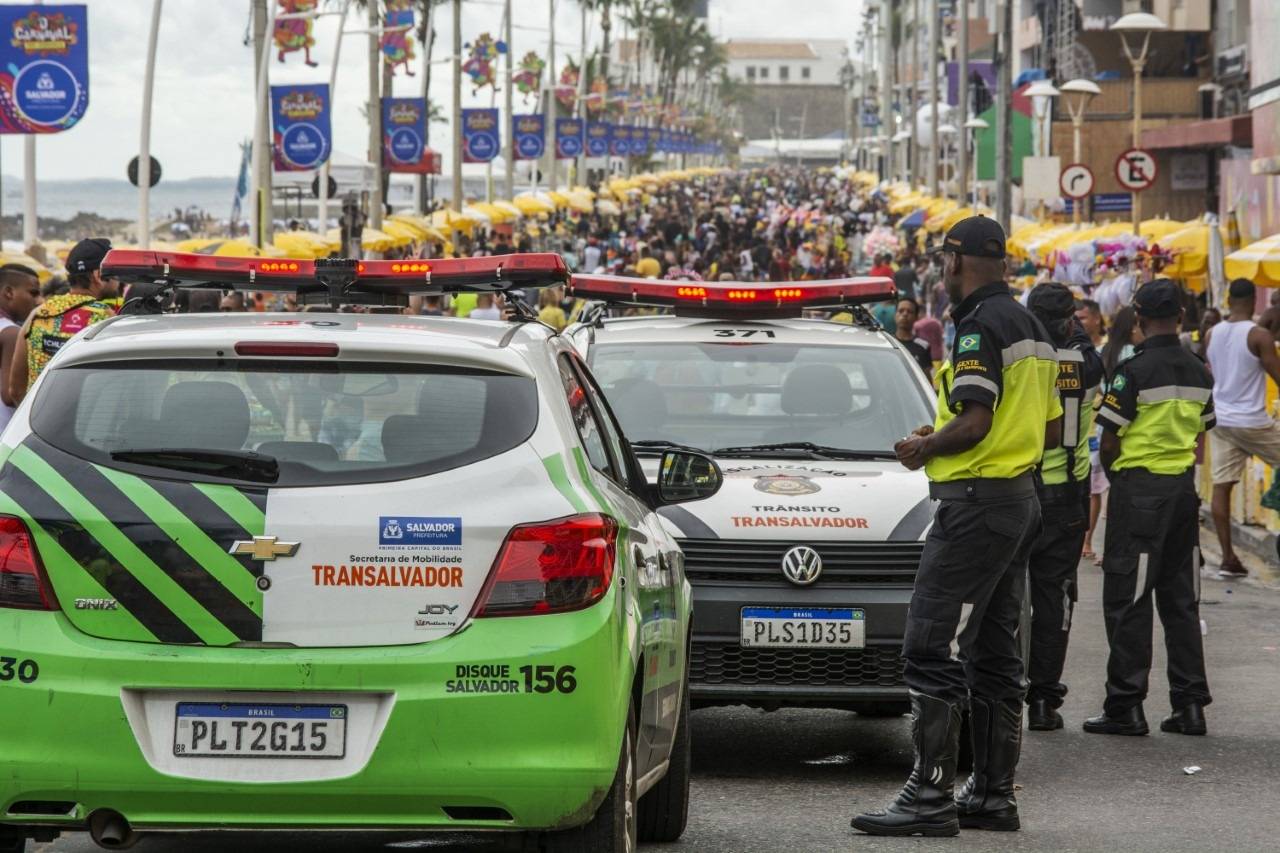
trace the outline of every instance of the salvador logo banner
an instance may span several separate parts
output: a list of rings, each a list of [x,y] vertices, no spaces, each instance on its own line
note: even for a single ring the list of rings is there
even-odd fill
[[[576,157],[582,154],[584,149],[583,134],[584,129],[582,120],[571,118],[557,118],[555,123],[556,159],[568,159]]]
[[[423,98],[400,97],[384,97],[382,101],[383,164],[390,172],[431,173],[435,161],[426,143],[426,104]]]
[[[89,95],[87,14],[85,5],[27,5],[0,6],[0,133],[21,134],[56,133],[70,128],[82,118],[87,108]]]
[[[630,136],[630,129],[628,126],[617,124],[610,125],[609,148],[609,153],[613,156],[626,157],[630,152],[629,144]]]
[[[644,156],[648,154],[647,135],[647,128],[641,127],[632,127],[630,134],[630,154],[637,156]]]
[[[271,86],[271,108],[274,163],[274,171],[305,171],[319,168],[328,158],[332,143],[329,88],[328,84]]]
[[[513,122],[514,160],[535,160],[541,158],[545,152],[545,117],[541,114],[518,114],[513,116]]]
[[[463,134],[463,163],[480,163],[492,161],[498,154],[501,146],[499,134],[499,123],[498,110],[494,108],[475,108],[462,110]]]
[[[604,122],[588,122],[586,130],[586,154],[591,157],[604,157],[610,153],[610,141],[611,129],[609,124]]]

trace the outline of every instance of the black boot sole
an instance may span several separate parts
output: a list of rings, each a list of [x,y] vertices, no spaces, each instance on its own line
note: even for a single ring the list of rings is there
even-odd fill
[[[1028,730],[1033,731],[1052,731],[1064,728],[1064,722],[1060,719],[1050,719],[1048,720],[1029,720],[1028,725]]]
[[[1140,727],[1098,726],[1092,726],[1085,724],[1082,729],[1088,733],[1097,734],[1127,736],[1145,736],[1149,734],[1149,728],[1146,724]]]
[[[1189,728],[1176,724],[1170,724],[1162,722],[1160,726],[1161,731],[1167,733],[1172,733],[1190,736],[1203,736],[1207,734],[1207,727],[1195,727]]]
[[[850,824],[853,828],[869,835],[901,837],[912,836],[937,837],[953,837],[959,835],[960,825],[959,820],[953,820],[942,823],[916,823],[897,825],[884,825],[860,816],[854,818]]]
[[[1016,815],[1009,817],[998,817],[978,815],[962,815],[958,818],[960,827],[964,829],[974,829],[990,831],[1009,832],[1020,830],[1020,818]]]

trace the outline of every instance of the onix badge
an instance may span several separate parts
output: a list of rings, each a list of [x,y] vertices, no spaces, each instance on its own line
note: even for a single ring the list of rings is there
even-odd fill
[[[251,540],[236,541],[229,550],[230,554],[238,556],[249,556],[252,560],[272,561],[280,557],[292,557],[300,547],[300,542],[281,542],[274,536],[256,536]]]
[[[797,546],[787,551],[782,558],[782,571],[788,580],[798,585],[809,585],[816,581],[822,572],[822,560],[819,554],[813,549],[807,546]]]

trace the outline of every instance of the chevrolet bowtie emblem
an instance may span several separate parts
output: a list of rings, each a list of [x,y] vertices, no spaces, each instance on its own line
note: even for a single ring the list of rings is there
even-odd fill
[[[252,540],[248,541],[243,540],[235,542],[229,550],[230,554],[238,556],[248,556],[254,560],[272,561],[280,557],[292,557],[300,547],[300,542],[281,542],[274,536],[255,536]]]

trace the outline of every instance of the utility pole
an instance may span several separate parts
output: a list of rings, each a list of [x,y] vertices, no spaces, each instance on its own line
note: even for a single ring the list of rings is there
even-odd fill
[[[909,182],[913,187],[919,184],[923,170],[920,141],[918,129],[916,97],[919,89],[921,13],[921,0],[913,0],[913,25],[910,67],[912,72],[906,111],[911,135],[910,143]]]
[[[550,142],[545,146],[548,163],[547,174],[548,178],[547,185],[550,190],[555,190],[557,185],[557,154],[555,140],[557,109],[556,89],[557,85],[555,49],[556,45],[555,32],[555,18],[556,0],[549,0],[549,10],[550,33],[548,67],[549,82],[546,127],[547,132],[550,136]]]
[[[963,205],[975,203],[968,197],[968,180],[969,158],[968,149],[969,131],[964,127],[969,117],[968,67],[969,53],[968,28],[969,8],[968,0],[958,0],[957,6],[959,10],[958,24],[959,28],[958,99],[960,114],[953,123],[959,127],[957,165],[959,194]]]
[[[512,0],[506,0],[504,13],[505,27],[505,41],[507,45],[504,105],[506,126],[505,131],[506,144],[504,152],[505,170],[505,198],[509,200],[514,197],[514,167],[515,161],[513,107],[513,63],[514,49],[512,45],[513,26],[512,21]]]
[[[370,227],[377,229],[382,228],[383,208],[383,188],[381,106],[381,64],[380,35],[382,28],[380,17],[380,3],[376,0],[370,0],[367,4],[369,32],[368,79],[368,94],[369,158],[373,167],[373,185],[371,190],[368,218]]]
[[[879,9],[879,25],[881,29],[881,90],[881,132],[885,138],[881,171],[880,175],[882,179],[890,179],[895,169],[895,144],[892,139],[896,132],[892,107],[894,75],[892,61],[892,0],[882,0]]]
[[[149,32],[147,57],[144,75],[144,86],[138,174],[139,205],[138,242],[141,249],[148,249],[150,240],[150,210],[151,164],[150,142],[151,132],[151,118],[154,82],[154,72],[159,26],[162,10],[163,0],[154,0]]]
[[[330,152],[320,170],[317,186],[319,190],[318,206],[318,231],[323,235],[327,230],[329,203],[328,187],[331,173],[332,152]],[[341,10],[338,31],[335,43],[329,82],[329,96],[331,107],[335,96],[337,75],[350,0],[344,0]]]
[[[429,96],[431,79],[432,56],[435,39],[434,24],[434,16],[435,2],[428,2],[426,6],[424,27],[421,36],[423,56],[421,86],[421,94],[424,104],[424,142],[429,144],[431,127],[431,104]],[[415,208],[420,214],[425,214],[427,206],[429,174],[421,173],[415,176],[416,203]]]
[[[586,3],[580,0],[580,38],[579,77],[577,91],[577,101],[575,114],[582,123],[582,148],[575,162],[574,184],[582,185],[586,183],[586,143],[585,127],[587,116],[586,96],[587,92],[587,37],[588,11]]]
[[[939,131],[938,88],[939,81],[938,68],[938,54],[941,47],[938,0],[929,0],[929,17],[930,35],[927,59],[928,68],[930,115],[932,142],[929,153],[929,193],[935,197],[939,196],[939,161],[942,142]]]
[[[250,242],[258,246],[271,242],[273,228],[271,135],[270,130],[270,98],[268,78],[271,33],[273,29],[275,10],[273,3],[269,10],[267,0],[253,0],[253,10],[256,116],[252,153],[253,181],[251,228]]]
[[[1010,225],[1012,201],[1011,184],[1012,175],[1011,164],[1012,133],[1011,110],[1013,31],[1012,0],[1004,0],[998,8],[999,22],[998,46],[996,55],[998,68],[997,99],[997,130],[995,143],[997,199],[996,211],[998,220],[1007,233]]]
[[[463,175],[462,171],[463,159],[462,96],[462,41],[461,26],[462,0],[453,0],[452,62],[453,66],[453,123],[452,190],[451,207],[460,212],[463,205]]]

